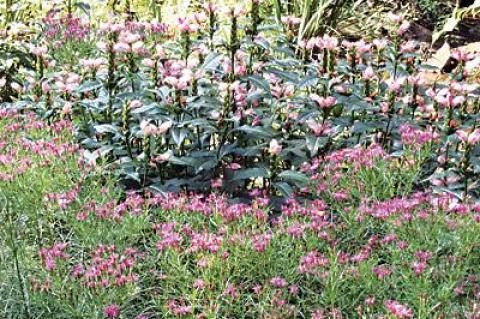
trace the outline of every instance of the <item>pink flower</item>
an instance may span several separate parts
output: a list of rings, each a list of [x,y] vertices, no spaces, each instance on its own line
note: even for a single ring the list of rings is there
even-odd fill
[[[62,113],[65,115],[67,115],[72,114],[73,110],[72,108],[72,104],[70,102],[66,102],[63,107],[62,109]]]
[[[395,91],[393,92],[398,93],[401,91],[403,83],[404,83],[405,79],[406,78],[398,78],[396,79],[391,79],[387,80],[387,84],[390,90]]]
[[[172,154],[171,150],[168,151],[159,155],[152,160],[155,162],[160,162],[160,163],[168,161],[171,158]]]
[[[318,309],[314,311],[311,315],[311,319],[324,319],[328,317],[326,316],[324,311],[322,309]]]
[[[167,303],[168,308],[177,316],[185,316],[192,313],[193,309],[192,306],[188,306],[181,304],[174,300],[169,300]]]
[[[102,41],[98,41],[97,43],[97,47],[100,51],[105,52],[109,51],[108,50],[108,45],[107,43]]]
[[[287,282],[284,278],[279,277],[275,277],[271,279],[270,282],[274,287],[278,288],[282,288],[286,287],[288,283]]]
[[[393,12],[389,12],[388,14],[388,18],[393,22],[397,24],[400,24],[403,19],[403,16],[399,14],[394,14]]]
[[[455,50],[457,51],[453,52],[451,56],[456,60],[460,62],[466,62],[474,59],[475,57],[476,56],[472,53],[464,52],[460,50]]]
[[[416,276],[420,276],[424,271],[427,267],[427,263],[425,262],[413,262],[412,267]]]
[[[369,307],[373,306],[375,304],[376,298],[373,296],[371,296],[365,299],[365,304]]]
[[[257,252],[264,252],[266,248],[270,242],[272,238],[272,235],[268,233],[266,234],[253,236],[252,241],[252,245]]]
[[[318,46],[321,48],[329,50],[333,50],[337,48],[338,44],[338,39],[334,37],[332,37],[328,35],[324,35],[322,39],[321,37],[318,41]]]
[[[299,291],[299,286],[295,284],[291,285],[289,287],[289,293],[293,295],[297,295]]]
[[[208,3],[204,3],[203,8],[208,12],[215,12],[217,10],[218,6],[213,2],[206,2]]]
[[[45,46],[38,47],[32,46],[30,49],[31,53],[36,56],[41,57],[42,57],[46,56],[48,52],[48,48]]]
[[[380,50],[385,49],[388,44],[388,41],[385,39],[376,39],[371,43],[378,49],[376,50]]]
[[[367,80],[371,80],[374,76],[375,74],[373,68],[369,66],[370,67],[368,67],[363,71],[362,75],[363,79]]]
[[[350,41],[344,40],[343,40],[341,44],[343,47],[349,50],[353,48],[354,48],[354,43]]]
[[[200,279],[196,279],[193,285],[195,288],[199,289],[203,289],[205,288],[205,284],[204,280]]]
[[[42,82],[41,86],[42,90],[43,93],[45,94],[49,92],[50,91],[50,87],[48,83],[49,82]]]
[[[477,129],[472,132],[471,132],[467,130],[458,130],[456,133],[460,140],[465,143],[472,145],[474,145],[480,141],[480,129]]]
[[[146,66],[146,67],[153,68],[154,68],[156,63],[155,60],[150,59],[148,58],[142,60],[142,64]]]
[[[409,308],[406,306],[401,304],[396,301],[392,300],[388,300],[385,302],[385,306],[392,315],[396,318],[409,318],[413,317],[413,311]]]
[[[331,131],[331,129],[329,128],[327,123],[321,124],[317,123],[316,121],[312,119],[308,119],[306,122],[307,126],[311,129],[316,137],[318,137],[324,135],[328,135]]]
[[[185,316],[192,313],[193,309],[192,306],[177,306],[175,310],[174,311],[175,315],[181,316]]]
[[[130,46],[126,43],[121,43],[123,42],[114,44],[113,49],[114,52],[117,53],[123,53],[130,52],[131,50]]]
[[[331,96],[327,97],[321,97],[316,94],[310,94],[310,97],[313,101],[317,103],[320,108],[329,108],[335,105],[337,102],[336,98]]]
[[[241,168],[241,165],[237,163],[231,163],[226,166],[226,167],[232,170],[237,170]]]
[[[403,35],[408,31],[410,27],[410,23],[408,22],[403,22],[400,26],[397,32],[398,34],[398,35],[402,36]]]
[[[238,294],[235,288],[232,284],[229,284],[223,293],[222,296],[230,296],[234,299],[236,299],[238,296]]]
[[[172,127],[173,123],[172,121],[168,121],[160,124],[156,132],[157,134],[161,134],[166,132],[167,131]]]
[[[444,89],[439,91],[435,97],[435,101],[439,103],[441,106],[446,107],[454,107],[462,104],[466,101],[464,96],[455,96],[451,94],[448,90]]]
[[[465,101],[465,97],[463,96],[455,96],[452,101],[452,105],[455,106],[457,106],[463,104]]]
[[[229,8],[227,11],[227,15],[230,17],[237,17],[237,18],[241,16],[242,14],[246,13],[246,9],[243,7],[239,5],[237,5],[237,6],[233,8]]]
[[[278,155],[280,154],[282,150],[282,146],[276,139],[272,139],[269,145],[269,152],[273,155]]]
[[[212,188],[221,188],[223,186],[223,182],[221,178],[217,179],[215,179],[211,181],[211,184]]]
[[[21,85],[16,82],[12,82],[10,85],[12,89],[20,93],[24,92],[23,91],[23,87]]]
[[[369,51],[371,51],[370,50],[372,46],[371,44],[367,43],[362,39],[353,43],[356,48],[357,52],[361,55]]]
[[[140,125],[140,129],[141,128],[143,132],[145,137],[157,135],[158,128],[153,124],[152,124],[145,120],[143,120]]]
[[[392,270],[385,266],[377,266],[379,267],[374,267],[372,270],[375,275],[377,275],[378,279],[382,280],[392,274]]]
[[[412,41],[409,41],[402,44],[401,45],[400,50],[402,54],[409,53],[411,53],[415,51],[417,47],[417,46],[416,42]]]
[[[132,100],[130,103],[130,107],[131,109],[135,109],[140,107],[143,106],[143,102],[139,100]]]
[[[119,306],[115,304],[111,304],[104,309],[104,313],[107,318],[118,318],[120,315],[120,306]]]

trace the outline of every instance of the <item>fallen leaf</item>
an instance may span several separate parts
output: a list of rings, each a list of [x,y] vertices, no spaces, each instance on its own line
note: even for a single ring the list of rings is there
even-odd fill
[[[450,48],[450,46],[446,41],[443,46],[429,59],[424,63],[427,65],[432,66],[438,68],[439,72],[445,66],[449,59],[451,55]]]
[[[452,17],[448,18],[442,29],[440,31],[434,32],[433,36],[432,37],[432,45],[434,44],[446,33],[453,31],[461,20],[455,17],[455,15]]]

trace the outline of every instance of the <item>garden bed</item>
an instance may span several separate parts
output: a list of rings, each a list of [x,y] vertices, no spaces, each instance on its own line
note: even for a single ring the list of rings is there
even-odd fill
[[[477,56],[464,50],[443,48],[442,54],[454,62],[447,73],[428,62],[429,54],[407,33],[411,25],[400,15],[389,14],[385,38],[351,40],[329,33],[299,40],[302,20],[294,15],[277,17],[269,4],[253,1],[246,6],[223,9],[210,2],[170,25],[153,20],[137,21],[126,1],[125,14],[101,23],[51,11],[36,28],[1,43],[0,99],[0,306],[7,318],[466,318],[476,318],[479,289],[479,195],[480,169],[479,86],[467,69]]]

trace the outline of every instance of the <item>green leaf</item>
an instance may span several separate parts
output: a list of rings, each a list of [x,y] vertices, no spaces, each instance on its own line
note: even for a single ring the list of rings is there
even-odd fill
[[[318,150],[326,144],[328,140],[328,137],[317,137],[312,135],[308,135],[304,138],[306,138],[306,144],[307,148],[311,154],[311,156],[316,156],[318,152]]]
[[[101,134],[104,133],[113,133],[115,134],[120,133],[119,127],[109,124],[101,124],[103,125],[98,125],[94,126],[94,128],[96,132]]]
[[[456,18],[455,15],[453,16],[448,18],[443,26],[441,30],[434,32],[432,36],[432,45],[434,44],[446,33],[453,31],[461,20],[461,19]]]
[[[280,182],[278,183],[274,183],[274,188],[281,192],[284,197],[291,197],[294,191],[293,189],[288,183],[284,182]]]
[[[276,69],[271,68],[266,71],[273,74],[284,80],[294,83],[298,83],[298,75],[292,72],[283,71]]]
[[[151,104],[144,105],[138,108],[135,109],[130,113],[135,114],[146,113],[152,110],[158,109],[158,107],[159,107],[157,103],[149,103]]]
[[[218,163],[218,159],[214,158],[209,157],[211,158],[207,160],[197,167],[196,166],[195,173],[197,174],[204,171],[210,170],[216,167]]]
[[[171,130],[171,134],[173,138],[175,143],[179,146],[182,144],[188,134],[188,129],[175,127]]]
[[[362,134],[368,132],[368,130],[371,128],[366,124],[362,122],[358,121],[354,123],[353,129],[353,133],[355,134],[362,133]]]
[[[208,71],[215,71],[218,66],[220,63],[223,57],[224,56],[220,53],[216,52],[211,52],[206,58],[204,63],[200,68],[201,70]]]
[[[104,85],[99,81],[90,81],[84,83],[77,88],[77,92],[81,93],[88,92],[101,88]]]
[[[270,86],[266,79],[265,79],[262,77],[255,75],[247,77],[249,78],[247,79],[250,80],[254,86],[261,89],[267,93],[270,94]]]
[[[303,173],[291,170],[287,170],[280,173],[277,177],[282,180],[287,182],[291,182],[297,185],[305,185],[309,183],[310,179],[304,174]]]
[[[184,166],[196,167],[198,163],[199,162],[197,158],[187,157],[188,156],[181,157],[171,156],[169,159],[169,163],[177,165]]]
[[[261,127],[253,127],[246,125],[240,127],[233,130],[231,131],[240,131],[245,133],[248,135],[252,135],[256,137],[267,138],[273,138],[275,135],[273,131],[274,130],[269,130],[265,128]]]
[[[298,87],[301,88],[315,86],[318,82],[318,77],[316,76],[309,76],[304,78],[299,82]]]
[[[231,180],[233,181],[249,179],[253,179],[261,177],[269,177],[270,175],[269,171],[264,167],[258,167],[256,168],[242,169],[234,172],[232,177]]]

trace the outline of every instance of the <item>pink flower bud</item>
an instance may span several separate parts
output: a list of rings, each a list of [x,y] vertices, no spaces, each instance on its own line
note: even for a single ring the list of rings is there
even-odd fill
[[[126,53],[131,51],[131,50],[130,46],[126,43],[123,43],[122,42],[114,44],[113,49],[114,52],[117,53]]]
[[[363,79],[367,80],[371,80],[374,76],[375,74],[373,68],[369,66],[370,67],[368,67],[363,71],[362,75]]]
[[[337,102],[336,98],[331,96],[324,98],[325,97],[321,97],[315,94],[310,94],[310,98],[317,103],[320,108],[329,108],[335,105]]]
[[[276,139],[272,139],[269,145],[269,152],[273,155],[278,155],[280,154],[282,150],[282,146]]]
[[[398,34],[398,35],[402,36],[403,35],[408,31],[410,27],[410,23],[408,22],[403,22],[400,26],[397,32]]]
[[[49,92],[50,91],[50,87],[48,83],[49,82],[42,82],[41,87],[43,93],[45,94]]]
[[[65,115],[71,114],[73,110],[72,109],[72,104],[70,102],[66,102],[62,108],[62,113]]]
[[[140,125],[140,129],[141,128],[143,132],[145,137],[156,135],[157,131],[157,127],[155,125],[151,124],[147,121],[143,120]]]
[[[12,89],[18,92],[18,93],[22,93],[23,91],[23,87],[19,84],[16,82],[12,82],[10,85]]]
[[[480,129],[477,129],[472,132],[465,130],[458,130],[456,133],[460,140],[465,143],[472,145],[474,145],[480,141]]]
[[[167,131],[172,127],[173,123],[172,121],[166,121],[168,122],[164,122],[158,127],[157,134],[161,134]]]

